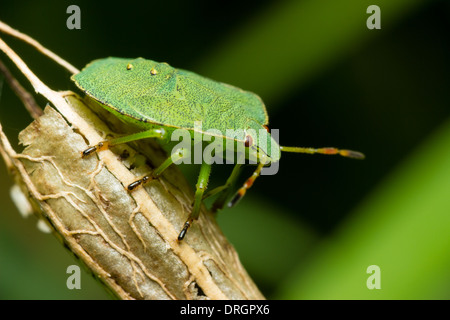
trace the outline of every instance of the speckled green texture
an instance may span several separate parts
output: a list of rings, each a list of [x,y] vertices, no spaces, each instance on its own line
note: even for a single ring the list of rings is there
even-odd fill
[[[229,85],[217,82],[188,71],[174,68],[165,63],[160,63],[142,58],[132,59],[110,57],[94,61],[86,66],[82,71],[72,77],[78,87],[100,103],[140,122],[143,128],[147,127],[146,123],[160,124],[173,127],[189,129],[194,129],[194,121],[201,121],[203,130],[216,129],[224,133],[226,129],[246,129],[251,128],[258,130],[267,123],[268,119],[264,104],[258,96],[254,94]],[[152,67],[156,74],[151,73]]]
[[[201,121],[202,132],[212,129],[220,131],[223,137],[241,141],[245,139],[245,130],[252,129],[258,133],[268,122],[268,117],[265,106],[260,97],[255,94],[230,85],[211,80],[189,71],[174,68],[167,64],[141,58],[134,59],[111,57],[92,61],[79,73],[72,77],[77,86],[93,99],[125,121],[146,129],[159,125],[166,127],[179,128],[192,130],[196,121]],[[227,129],[240,131],[241,135],[227,135]],[[272,143],[267,146],[264,151],[269,155],[272,144],[276,142],[269,138]],[[279,151],[276,156],[275,162],[279,157]]]

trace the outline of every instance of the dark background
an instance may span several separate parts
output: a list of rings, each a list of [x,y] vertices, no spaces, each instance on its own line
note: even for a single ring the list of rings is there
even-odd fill
[[[450,141],[440,128],[449,127],[449,3],[445,1],[381,1],[373,2],[356,0],[250,1],[172,1],[4,1],[0,2],[0,20],[27,34],[80,69],[91,60],[108,56],[143,57],[168,63],[258,93],[265,102],[270,116],[270,127],[280,129],[280,144],[292,146],[333,146],[363,151],[367,157],[363,162],[336,157],[283,154],[278,174],[260,178],[239,206],[221,213],[218,219],[256,283],[268,298],[383,298],[406,299],[449,298],[449,232],[426,227],[430,220],[449,226],[450,204],[445,199],[450,197],[450,184],[428,184],[430,194],[442,193],[442,204],[436,212],[433,205],[418,213],[416,221],[400,215],[394,224],[395,214],[369,214],[370,208],[402,206],[409,204],[407,192],[411,192],[410,201],[441,203],[421,195],[424,191],[406,191],[409,186],[428,187],[413,176],[429,176],[426,171],[434,167],[434,159],[442,159]],[[0,171],[2,197],[0,201],[0,299],[55,299],[96,299],[108,297],[87,275],[82,279],[86,285],[79,291],[69,291],[65,286],[65,268],[75,262],[52,237],[38,232],[32,219],[22,220],[9,199],[10,180],[3,165]],[[66,71],[17,40],[4,36],[5,41],[17,51],[37,75],[53,89],[75,90]],[[0,98],[0,120],[11,141],[17,145],[17,134],[32,120],[5,83]],[[386,285],[376,294],[365,286],[367,266],[379,261],[387,261],[382,269]],[[368,30],[366,7],[376,3],[381,9],[381,30]],[[66,8],[73,3],[81,8],[81,30],[68,30]],[[227,178],[231,168],[213,167],[212,183],[219,185]],[[424,149],[436,135],[441,143],[429,157],[420,161]],[[405,252],[406,258],[394,253],[383,258],[383,253],[396,246],[388,235],[399,238],[399,252]],[[356,245],[381,237],[371,250]],[[28,86],[4,55],[0,53],[0,59],[6,63],[22,82]],[[183,168],[194,185],[197,168]],[[418,165],[405,173],[408,161],[419,161]],[[373,252],[368,263],[359,256]],[[375,235],[360,232],[363,225]],[[413,182],[402,181],[402,174],[411,178]],[[390,189],[389,197],[376,196]],[[420,243],[414,251],[407,243]],[[313,271],[317,265],[327,276]],[[350,271],[353,267],[360,271],[358,275]],[[248,167],[243,178],[252,173]],[[45,100],[38,97],[40,104],[45,106]],[[388,236],[380,237],[380,232],[386,232]]]

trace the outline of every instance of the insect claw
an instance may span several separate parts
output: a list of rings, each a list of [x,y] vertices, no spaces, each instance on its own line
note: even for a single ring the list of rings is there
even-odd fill
[[[86,157],[95,152],[106,149],[109,147],[109,142],[107,141],[103,141],[94,146],[90,147],[82,152],[82,158]]]
[[[185,236],[187,231],[191,224],[191,220],[187,220],[189,221],[186,221],[183,228],[180,233],[178,237],[178,241],[182,241],[183,240]]]
[[[365,159],[365,155],[362,153],[357,151],[349,150],[340,150],[339,154],[342,156],[355,159]]]
[[[242,199],[246,192],[246,189],[241,188],[232,198],[228,203],[227,205],[229,208],[233,207]]]
[[[82,152],[82,158],[84,158],[88,156],[98,150],[97,149],[94,145],[94,147],[90,147],[87,149],[83,151]]]
[[[146,176],[141,179],[135,181],[128,185],[127,188],[128,191],[132,191],[138,187],[138,186],[142,185],[152,179],[151,178],[150,176]]]
[[[135,181],[127,186],[127,190],[129,191],[133,191],[136,188],[142,184],[142,180],[141,179],[136,181]]]

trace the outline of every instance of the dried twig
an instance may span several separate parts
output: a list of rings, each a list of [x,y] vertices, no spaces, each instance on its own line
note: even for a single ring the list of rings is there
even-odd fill
[[[43,114],[42,109],[40,109],[33,96],[27,91],[25,89],[12,75],[6,66],[5,66],[0,59],[0,73],[2,73],[7,83],[21,100],[27,110],[34,119],[36,119]]]
[[[47,56],[51,59],[65,68],[70,72],[74,74],[79,72],[79,70],[63,59],[49,50],[44,47],[38,42],[32,38],[27,35],[20,32],[12,28],[0,20],[0,32],[8,34],[29,44],[35,48],[40,52]]]

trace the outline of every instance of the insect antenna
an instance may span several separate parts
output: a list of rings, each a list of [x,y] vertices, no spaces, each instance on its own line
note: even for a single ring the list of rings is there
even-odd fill
[[[300,153],[313,154],[338,155],[349,158],[358,159],[364,159],[365,155],[360,152],[351,150],[332,148],[333,147],[317,148],[292,147],[290,147],[280,146],[280,150],[284,152]]]
[[[313,154],[338,155],[349,158],[358,159],[363,159],[366,157],[363,153],[356,151],[344,149],[339,149],[331,147],[319,148],[290,147],[280,146],[280,150],[284,152],[300,153]],[[241,188],[237,191],[228,204],[228,207],[232,207],[236,205],[243,197],[248,189],[252,186],[254,182],[260,175],[261,171],[264,166],[264,162],[260,162],[250,178],[248,178]]]

